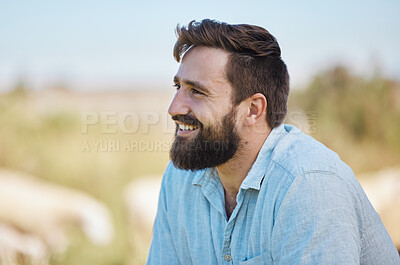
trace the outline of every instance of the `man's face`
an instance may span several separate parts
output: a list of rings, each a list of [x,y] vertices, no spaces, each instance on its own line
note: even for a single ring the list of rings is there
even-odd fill
[[[236,115],[235,108],[231,105],[232,88],[225,76],[225,66],[228,60],[228,54],[219,49],[203,47],[194,47],[185,54],[175,78],[175,82],[177,91],[168,111],[177,124],[175,139],[170,152],[171,159],[176,167],[188,170],[194,170],[217,166],[226,162],[233,157],[238,148],[240,139],[235,129]]]

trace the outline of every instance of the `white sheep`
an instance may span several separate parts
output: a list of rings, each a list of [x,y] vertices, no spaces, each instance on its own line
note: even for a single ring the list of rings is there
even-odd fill
[[[131,181],[124,191],[124,199],[128,214],[129,220],[128,220],[130,232],[130,240],[131,246],[137,250],[136,254],[136,261],[141,261],[146,259],[149,250],[152,234],[152,230],[157,210],[159,193],[161,185],[161,176],[143,176]]]
[[[371,203],[378,212],[382,210],[387,206],[396,202],[400,203],[400,168],[387,168],[389,169],[384,169],[377,172],[364,174],[357,176],[361,184]]]
[[[29,260],[29,264],[48,264],[49,252],[48,254],[46,243],[40,238],[34,235],[27,234],[8,224],[0,221],[0,264],[18,264],[18,260],[20,256],[23,256],[25,260]]]
[[[34,260],[43,259],[51,253],[64,251],[68,245],[68,241],[65,232],[66,227],[75,226],[81,228],[85,235],[95,244],[104,245],[110,243],[113,237],[113,228],[109,212],[104,205],[88,195],[78,191],[37,180],[29,175],[0,169],[0,253],[0,262],[7,255],[11,257],[17,253],[25,255]]]
[[[357,176],[367,196],[377,212],[379,213],[383,222],[397,247],[400,248],[400,230],[399,226],[400,222],[400,167],[395,168],[388,168],[372,173],[362,174]]]

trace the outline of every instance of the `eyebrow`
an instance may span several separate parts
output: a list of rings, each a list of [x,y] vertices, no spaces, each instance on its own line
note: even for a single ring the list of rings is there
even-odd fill
[[[196,88],[197,89],[201,90],[203,92],[210,94],[209,88],[208,90],[205,86],[196,81],[186,79],[180,80],[179,79],[176,75],[174,78],[174,83],[181,83],[181,82],[188,85]]]

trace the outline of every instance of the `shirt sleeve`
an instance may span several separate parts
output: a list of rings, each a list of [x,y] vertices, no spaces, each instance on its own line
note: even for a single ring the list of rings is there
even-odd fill
[[[158,207],[157,213],[153,229],[153,237],[148,258],[147,263],[148,265],[163,264],[167,265],[180,264],[177,253],[175,247],[169,223],[168,216],[167,200],[166,177],[168,173],[168,169],[167,169],[162,182],[159,198]]]
[[[272,235],[271,252],[274,264],[296,264],[300,265],[311,264],[360,264],[360,250],[361,246],[360,231],[360,211],[357,200],[357,195],[351,192],[351,188],[334,174],[327,172],[314,172],[297,177],[290,186],[277,212]]]

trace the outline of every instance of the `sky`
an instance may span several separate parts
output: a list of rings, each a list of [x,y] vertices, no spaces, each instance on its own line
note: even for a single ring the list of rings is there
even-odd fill
[[[173,60],[172,51],[175,40],[175,28],[178,23],[184,25],[193,20],[208,18],[235,24],[242,23],[259,25],[265,28],[276,37],[281,47],[283,59],[287,64],[291,78],[292,87],[303,87],[317,73],[338,64],[345,65],[357,74],[368,75],[377,67],[385,77],[400,80],[400,0],[375,1],[371,0],[338,1],[288,1],[219,1],[215,0],[189,1],[101,1],[74,0],[64,1],[37,0],[33,1],[22,0],[20,1],[1,1],[0,8],[0,91],[9,89],[22,79],[36,89],[62,84],[78,90],[133,89],[172,89],[172,79],[179,65]]]

